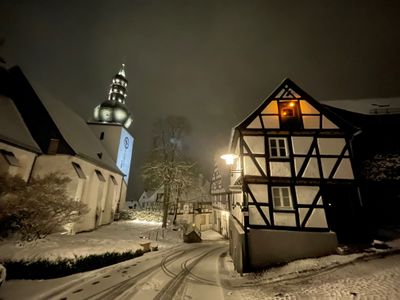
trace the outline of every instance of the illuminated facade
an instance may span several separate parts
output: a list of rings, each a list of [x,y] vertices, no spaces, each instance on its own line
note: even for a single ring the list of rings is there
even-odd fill
[[[0,68],[0,174],[19,175],[25,182],[34,177],[40,177],[52,173],[57,173],[70,179],[67,185],[67,192],[70,197],[87,205],[89,210],[79,221],[68,226],[69,233],[92,230],[102,225],[111,223],[118,211],[119,205],[124,199],[124,192],[126,184],[122,173],[111,156],[83,119],[71,110],[63,103],[53,98],[44,91],[32,86],[22,72],[19,67],[13,67],[8,70]]]
[[[126,128],[129,128],[132,122],[132,118],[130,113],[125,104],[125,102],[127,95],[127,90],[128,82],[126,78],[125,67],[122,63],[122,67],[117,74],[113,77],[109,92],[108,99],[99,105],[94,109],[93,117],[96,122],[120,124]]]
[[[228,238],[230,230],[229,229],[229,202],[231,194],[228,187],[229,185],[229,171],[227,165],[224,166],[222,161],[217,161],[215,164],[211,179],[210,191],[211,195],[213,215],[213,230],[219,232],[223,237]],[[228,157],[228,163],[230,163],[230,157]]]
[[[350,142],[357,129],[311,97],[287,78],[257,109],[234,129],[229,151],[238,157],[232,166],[229,187],[231,192],[230,211],[230,250],[236,269],[241,272],[299,258],[319,256],[334,252],[338,241],[345,241],[357,235],[357,223],[362,204],[359,198],[358,187],[353,172],[353,155]]]
[[[131,114],[127,108],[125,102],[127,95],[127,88],[128,82],[126,78],[125,66],[123,63],[122,67],[117,74],[113,77],[109,92],[108,99],[99,105],[94,110],[94,120],[88,123],[88,124],[111,156],[119,170],[125,175],[124,179],[127,185],[128,182],[131,164],[134,140],[132,136],[127,130],[132,123],[132,119]]]

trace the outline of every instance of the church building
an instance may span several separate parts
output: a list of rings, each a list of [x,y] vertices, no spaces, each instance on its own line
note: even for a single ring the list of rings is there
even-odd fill
[[[56,173],[71,179],[66,188],[71,198],[87,204],[89,211],[80,221],[69,226],[70,233],[91,230],[101,225],[111,223],[120,207],[125,204],[125,200],[133,147],[133,138],[127,130],[132,122],[132,117],[125,105],[127,83],[124,66],[112,80],[109,98],[95,109],[94,119],[87,123],[63,103],[53,98],[37,86],[33,87],[19,67],[13,67],[9,69],[0,68],[0,173],[4,175],[19,175],[24,181],[29,181],[31,177],[37,177],[52,173]]]

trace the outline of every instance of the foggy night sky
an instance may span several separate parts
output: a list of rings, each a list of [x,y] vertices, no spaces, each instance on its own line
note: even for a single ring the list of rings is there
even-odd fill
[[[45,89],[56,98],[64,102],[85,119],[90,118],[95,106],[107,99],[110,82],[124,61],[127,65],[128,95],[126,103],[135,120],[129,130],[135,138],[133,160],[128,199],[136,199],[143,190],[138,171],[150,148],[152,125],[157,118],[169,115],[182,115],[188,118],[192,127],[189,147],[192,157],[198,161],[206,177],[211,175],[215,152],[228,144],[231,128],[241,121],[265,99],[285,77],[289,77],[317,100],[349,99],[400,96],[400,1],[209,1],[205,0],[115,1],[36,1],[2,0],[0,4],[0,37],[5,37],[5,43],[0,52],[7,62],[7,66],[19,65],[29,80]]]

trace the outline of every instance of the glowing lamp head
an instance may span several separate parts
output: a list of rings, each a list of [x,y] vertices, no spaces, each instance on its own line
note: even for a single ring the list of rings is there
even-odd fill
[[[290,107],[294,107],[295,106],[295,102],[291,102],[287,105]]]
[[[227,165],[233,165],[234,162],[237,157],[238,159],[238,156],[234,154],[225,154],[220,157],[223,159],[224,159]]]

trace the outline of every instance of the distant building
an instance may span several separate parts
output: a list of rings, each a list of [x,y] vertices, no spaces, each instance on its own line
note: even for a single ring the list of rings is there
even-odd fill
[[[137,209],[141,209],[153,211],[161,211],[163,203],[164,193],[164,187],[162,186],[157,189],[152,191],[144,191],[141,195],[138,201],[138,206],[131,208]]]
[[[231,193],[229,189],[230,179],[230,171],[221,159],[217,159],[214,168],[211,180],[210,192],[211,196],[213,215],[213,230],[217,231],[223,236],[227,238],[229,237],[229,221],[230,197]]]
[[[357,128],[357,132],[350,141],[354,155],[353,166],[359,180],[361,198],[366,214],[365,231],[374,232],[379,228],[387,226],[400,226],[398,215],[400,208],[400,142],[399,138],[400,118],[400,98],[394,98],[324,101],[324,105]]]
[[[30,84],[18,66],[8,69],[0,68],[0,172],[4,174],[19,175],[26,181],[34,177],[56,172],[71,179],[67,189],[71,197],[88,205],[90,211],[80,221],[71,226],[71,233],[93,229],[101,225],[110,223],[114,218],[114,214],[118,212],[119,205],[124,205],[126,191],[127,179],[132,151],[133,139],[119,123],[120,119],[112,120],[113,124],[107,124],[106,120],[101,124],[91,124],[93,132],[83,119],[63,104]],[[97,137],[95,133],[97,129],[105,131]],[[115,126],[118,130],[108,129]],[[123,124],[127,124],[125,118]]]
[[[175,191],[172,192],[168,211],[168,218],[172,223],[175,217],[176,224],[177,223],[195,224],[196,227],[201,230],[206,230],[211,229],[213,220],[212,215],[212,207],[209,192],[211,184],[200,175],[198,184],[178,195]],[[141,209],[153,211],[162,211],[164,198],[164,187],[162,186],[157,189],[150,191],[144,191],[137,202],[138,202],[137,209]],[[127,206],[133,206],[134,202],[130,202]]]

